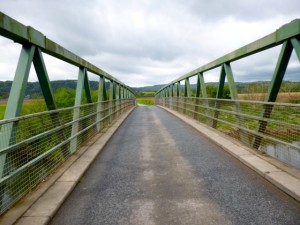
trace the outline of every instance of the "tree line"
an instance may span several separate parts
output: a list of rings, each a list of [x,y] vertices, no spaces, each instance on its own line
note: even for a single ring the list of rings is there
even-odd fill
[[[270,81],[261,81],[259,82],[255,82],[247,83],[237,82],[236,85],[239,94],[248,93],[266,93],[270,85]],[[62,89],[69,93],[70,93],[76,89],[77,81],[75,80],[61,80],[59,81],[51,81],[51,86],[54,93],[59,92],[63,92],[59,89]],[[42,93],[41,88],[39,82],[28,82],[25,94],[28,98],[38,98],[42,97]],[[285,93],[294,92],[300,92],[300,82],[284,81],[281,86],[280,92],[287,92]],[[9,95],[12,84],[12,81],[0,81],[0,99],[7,99]],[[137,96],[143,96],[142,92],[155,92],[165,85],[155,85],[154,86],[138,87],[132,89],[136,91]],[[215,97],[217,92],[218,86],[218,82],[212,82],[206,84],[206,90],[208,97]],[[223,94],[223,98],[230,98],[230,93],[229,89],[228,84],[225,84]],[[97,91],[98,87],[98,81],[90,81],[90,87],[92,92]],[[192,96],[195,96],[196,90],[196,83],[191,85],[192,92]],[[110,85],[109,82],[106,82],[106,88],[108,89]],[[181,89],[183,90],[183,84]]]

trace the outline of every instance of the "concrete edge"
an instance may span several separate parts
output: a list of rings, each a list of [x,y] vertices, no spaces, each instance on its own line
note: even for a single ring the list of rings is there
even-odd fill
[[[197,130],[207,138],[215,143],[224,150],[266,179],[278,188],[299,202],[300,202],[300,181],[299,176],[294,176],[293,174],[286,172],[287,165],[284,165],[284,169],[280,168],[281,163],[277,162],[273,164],[265,160],[266,157],[262,157],[257,153],[255,153],[253,149],[231,140],[232,138],[227,136],[227,138],[220,134],[215,130],[195,120],[170,109],[160,106],[159,107],[165,110],[188,124]],[[297,171],[298,175],[300,171],[294,168],[292,168],[293,171]],[[280,160],[272,159],[274,161],[278,161]]]
[[[94,137],[86,144],[83,146],[53,173],[46,178],[47,180],[43,182],[14,206],[1,216],[0,224],[6,224],[29,225],[27,224],[43,225],[48,223],[71,192],[84,174],[113,135],[135,108],[135,106],[122,115],[111,124],[110,127],[106,128]]]

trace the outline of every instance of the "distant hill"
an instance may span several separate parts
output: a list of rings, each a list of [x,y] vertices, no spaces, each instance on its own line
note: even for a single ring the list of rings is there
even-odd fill
[[[239,90],[239,93],[245,93],[249,92],[249,88],[255,86],[261,87],[264,86],[264,90],[268,88],[270,81],[259,81],[257,82],[236,82],[237,89]],[[61,88],[67,88],[75,90],[76,89],[77,81],[75,80],[61,80],[57,81],[51,81],[51,85],[54,92]],[[33,97],[38,96],[42,96],[42,92],[40,87],[39,82],[28,82],[25,94],[27,96]],[[12,85],[12,81],[0,81],[0,99],[4,99],[8,98],[10,90]],[[282,92],[291,92],[300,91],[300,82],[295,82],[285,81],[281,89]],[[131,88],[137,92],[156,92],[160,89],[166,85],[164,83],[159,85],[147,86],[141,87],[137,87]],[[98,90],[98,81],[90,81],[91,90]],[[217,87],[219,82],[207,82],[206,85],[211,86]],[[192,84],[191,87],[192,90],[196,90],[196,84]],[[107,89],[109,86],[109,82],[107,82],[106,85]]]
[[[156,92],[160,89],[166,85],[164,84],[160,85],[147,86],[141,87],[134,87],[133,90],[141,92]]]
[[[51,85],[53,92],[61,88],[67,88],[75,90],[76,89],[77,81],[75,80],[61,80],[57,81],[51,81]],[[39,82],[28,82],[27,87],[25,93],[26,96],[42,96],[42,93]],[[12,81],[0,81],[0,99],[3,99],[8,98],[10,90],[12,85]],[[98,88],[98,82],[94,81],[89,81],[91,90],[97,90]],[[109,87],[109,83],[107,81],[106,85],[107,89]]]

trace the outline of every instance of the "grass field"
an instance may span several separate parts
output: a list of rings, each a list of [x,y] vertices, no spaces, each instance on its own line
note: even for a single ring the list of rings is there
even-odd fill
[[[3,119],[6,106],[4,103],[0,103],[0,120]]]
[[[300,92],[292,92],[284,93],[282,92],[278,94],[277,98],[277,102],[288,103],[300,103]],[[238,98],[241,100],[251,100],[260,101],[264,101],[265,97],[266,97],[266,93],[249,93],[245,94],[238,94]]]
[[[156,92],[142,92],[145,98],[146,97],[153,97],[154,96]]]
[[[41,112],[46,110],[46,106],[44,100],[42,99],[34,99],[32,100],[25,100],[22,107],[21,115],[25,115],[34,113]],[[6,107],[6,102],[2,101],[0,103],[0,120],[2,120],[3,119]]]
[[[154,105],[154,98],[152,97],[144,97],[140,98],[137,98],[136,100],[138,104],[145,105]]]

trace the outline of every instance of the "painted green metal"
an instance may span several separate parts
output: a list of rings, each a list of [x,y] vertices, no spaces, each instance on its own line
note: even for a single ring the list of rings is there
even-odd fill
[[[222,65],[221,68],[219,79],[217,92],[216,97],[217,98],[223,98],[223,92],[225,84],[225,80],[226,76],[224,65]]]
[[[180,81],[178,81],[177,84],[177,95],[178,97],[182,96],[182,91]]]
[[[265,101],[268,102],[275,102],[282,83],[283,78],[286,70],[292,53],[293,47],[291,43],[292,42],[287,41],[283,43],[279,57],[275,70]],[[265,106],[262,112],[262,118],[270,118],[272,111],[272,105],[265,105]],[[257,130],[258,132],[265,133],[265,131],[267,126],[267,122],[263,120],[259,122]],[[260,136],[256,136],[254,139],[253,143],[253,147],[258,149],[261,143],[262,138]]]
[[[199,73],[197,77],[197,87],[199,86],[199,94],[200,96],[200,91],[201,89],[202,98],[207,98],[207,94],[206,85],[204,79],[203,73]],[[204,100],[204,106],[207,107],[208,107],[208,101],[206,100]],[[209,116],[209,110],[206,109],[205,112],[205,114]],[[212,121],[210,120],[209,124],[212,124]]]
[[[87,81],[87,77],[86,68],[79,68],[78,80],[77,83],[75,101],[74,106],[75,106],[73,114],[73,121],[75,121],[72,126],[72,129],[71,136],[76,136],[74,135],[78,133],[79,127],[78,129],[79,124],[78,120],[80,116],[80,108],[77,106],[80,106],[82,102],[83,91],[84,89],[86,93],[86,96],[90,95],[87,93],[88,89],[86,87],[88,86],[84,83]],[[70,143],[70,153],[74,153],[76,151],[77,147],[77,137],[76,137],[72,139]]]
[[[36,49],[34,45],[29,47],[23,46],[19,59],[17,67],[13,84],[10,93],[5,112],[4,119],[8,119],[13,118],[19,116],[21,111],[22,105],[24,99],[26,86],[28,79],[31,65],[34,55]],[[0,149],[2,149],[14,143],[15,141],[15,135],[14,133],[17,128],[17,123],[9,123],[1,127],[1,138]],[[0,179],[5,175],[5,165],[9,164],[9,162],[6,162],[6,154],[0,155]]]
[[[207,94],[206,87],[204,79],[203,73],[199,73],[198,76],[200,80],[201,91],[202,95],[203,98],[207,98]]]
[[[36,72],[39,81],[46,105],[48,110],[55,110],[56,106],[52,89],[48,75],[47,71],[40,48],[36,48],[35,53],[33,58],[33,62]],[[60,117],[58,113],[52,113],[50,117],[55,127],[59,127],[62,123]],[[57,137],[61,142],[65,140],[66,136],[63,131],[61,131],[57,133]],[[67,157],[66,153],[62,152],[65,158]]]
[[[292,37],[291,42],[293,46],[299,61],[300,61],[300,41],[298,39],[294,38],[293,39]]]
[[[112,114],[113,109],[115,105],[115,102],[113,101],[115,98],[115,83],[114,81],[110,81],[110,96],[109,94],[110,105],[109,114],[111,115],[109,121],[111,123],[113,119],[111,114]]]
[[[87,72],[85,68],[84,82],[85,96],[86,94],[87,103],[92,103],[91,91],[89,82]]]
[[[185,97],[191,97],[191,89],[189,79],[187,79],[189,78],[185,79],[185,94],[184,92]]]
[[[225,79],[226,75],[224,65],[222,65],[221,68],[219,79],[218,88],[216,96],[217,99],[221,99],[223,96],[223,92],[225,83]],[[220,111],[216,110],[214,114],[214,120],[212,122],[212,126],[213,128],[217,128],[217,125],[219,112]],[[215,106],[216,109],[218,109],[221,107],[221,103],[220,101],[216,101]]]
[[[233,73],[231,67],[229,63],[225,63],[224,66],[225,71],[227,79],[230,92],[230,96],[232,100],[238,100],[238,94],[234,79]],[[234,104],[234,109],[236,113],[237,111],[237,116],[236,116],[238,123],[240,127],[245,127],[243,118],[240,116],[239,116],[241,112],[239,101]],[[249,143],[249,139],[242,130],[240,130],[239,135],[241,140],[245,143]]]
[[[25,95],[25,91],[31,66],[31,65],[35,51],[35,46],[31,46],[29,47],[23,46],[20,56],[14,79],[8,101],[4,117],[4,119],[7,119],[16,117],[20,115],[20,113],[23,101]]]
[[[173,108],[173,86],[172,84],[169,88],[169,95],[170,99],[169,97],[170,103],[169,101],[170,107],[172,110]]]
[[[234,79],[231,67],[229,63],[225,63],[224,66],[225,71],[227,79],[231,97],[231,99],[236,100],[238,99],[238,95],[237,90]]]
[[[101,124],[102,125],[100,121],[102,117],[102,112],[101,114],[102,109],[102,105],[101,103],[104,99],[104,92],[106,92],[105,89],[105,78],[101,76],[99,78],[98,96],[97,112],[98,112],[96,119],[97,123],[97,129],[98,133],[102,128]]]
[[[33,62],[36,72],[41,88],[42,86],[42,91],[48,110],[51,110],[56,109],[55,101],[54,100],[52,88],[50,84],[50,82],[46,68],[43,58],[41,50],[38,48],[37,48],[34,55]]]
[[[199,73],[197,77],[196,92],[196,96],[194,97],[200,98],[201,90],[200,78],[200,74]]]
[[[131,100],[118,101],[114,99],[129,98],[135,98],[135,94],[133,90],[107,73],[45,37],[43,34],[31,27],[27,27],[13,19],[0,12],[0,35],[22,44],[21,52],[3,120],[0,121],[0,193],[0,213],[2,213],[33,187],[40,178],[42,179],[54,168],[65,160],[69,155],[77,150],[82,142],[103,129],[103,126],[107,125],[106,121],[110,120],[112,114],[114,118],[125,110],[133,105]],[[57,58],[76,66],[79,70],[74,107],[70,108],[57,110],[54,96],[43,57],[43,53],[46,53]],[[21,111],[30,70],[32,62],[34,65],[36,72],[47,107],[52,112],[45,112],[39,113],[34,116],[30,115],[19,117]],[[87,73],[89,71],[99,76],[98,102],[93,104]],[[114,100],[109,103],[119,105],[117,107],[113,107],[108,115],[107,103],[102,100],[108,100],[105,84],[105,78],[113,83],[110,98]],[[23,184],[27,186],[21,190],[17,190],[16,196],[11,195],[8,200],[6,196],[7,190]],[[55,160],[46,161],[45,169],[39,173],[35,171],[49,155],[50,159],[55,151],[62,151],[55,153]],[[40,116],[44,116],[42,128],[36,126]],[[23,135],[24,126],[31,128],[35,132],[29,132]],[[85,94],[88,105],[82,106],[82,100],[83,94]],[[24,177],[16,183],[16,176],[21,175],[24,173]],[[24,152],[24,148],[30,145],[30,153]],[[33,181],[25,177],[28,175],[34,177]],[[46,130],[41,133],[36,134],[39,129]],[[39,146],[41,142],[45,142],[41,150]],[[84,108],[84,114],[80,113],[80,108]],[[48,140],[47,135],[52,135]],[[85,135],[87,131],[89,135]],[[23,122],[25,119],[27,123]]]
[[[200,79],[199,75],[200,77],[199,73],[197,77],[196,90],[196,97],[195,95],[196,99],[194,109],[195,112],[198,112],[199,106],[199,101],[201,90]],[[197,113],[194,113],[194,119],[197,119],[198,116]]]

